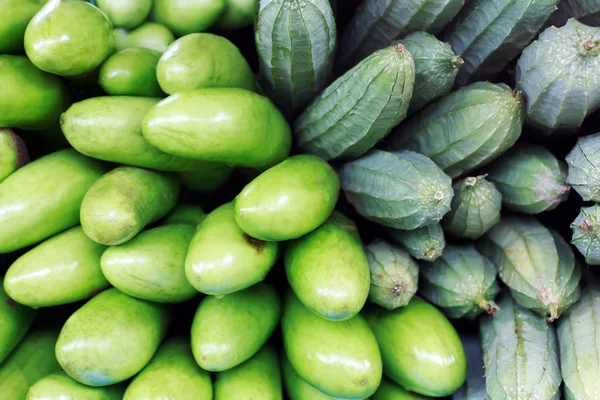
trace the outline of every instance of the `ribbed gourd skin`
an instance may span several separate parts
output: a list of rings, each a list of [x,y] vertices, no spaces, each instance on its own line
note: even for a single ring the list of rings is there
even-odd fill
[[[465,318],[473,320],[483,313],[492,314],[499,310],[494,300],[500,289],[496,280],[497,270],[493,264],[476,250],[473,245],[459,246],[448,245],[439,259],[432,263],[421,263],[421,283],[420,292],[426,299],[442,308],[449,318]]]
[[[565,0],[563,2],[565,7],[569,14],[581,22],[587,25],[592,26],[600,26],[600,3],[596,0]]]
[[[392,40],[402,38],[406,35],[418,31],[424,31],[434,34],[439,33],[455,16],[464,4],[466,0],[364,0],[349,23],[341,38],[337,62],[337,67],[340,71],[344,71],[352,67],[373,52],[389,45]]]
[[[511,210],[527,214],[537,214],[554,209],[568,198],[570,191],[570,186],[566,183],[567,173],[567,165],[556,157],[542,146],[529,146],[512,149],[489,166],[488,173],[488,179],[493,182],[502,194],[502,205]]]
[[[598,172],[600,169],[600,133],[579,138],[575,146],[567,156],[566,161],[568,165],[568,175],[566,180],[569,185],[581,196],[584,201],[589,201],[600,202],[600,177]]]
[[[600,207],[596,202],[593,206],[582,208],[579,214],[571,225],[573,234],[571,242],[585,258],[586,265],[600,265]]]
[[[415,76],[415,67],[411,56],[403,46],[399,44],[376,52],[331,84],[294,122],[294,132],[297,144],[302,151],[316,155],[326,160],[355,158],[364,154],[383,138],[406,117],[412,94]]]
[[[485,384],[483,356],[480,339],[475,335],[461,335],[461,340],[467,356],[467,379],[464,385],[455,392],[452,396],[452,400],[491,400],[487,394]]]
[[[513,92],[506,84],[494,84],[487,82],[477,82],[450,94],[427,106],[398,127],[386,139],[386,148],[393,150],[405,149],[421,153],[430,158],[445,172],[453,178],[460,176],[486,164],[498,157],[515,143],[520,136],[525,116],[523,101],[519,92]]]
[[[570,19],[562,28],[550,27],[543,32],[540,37],[525,49],[518,61],[515,76],[518,89],[523,91],[527,106],[527,122],[543,136],[558,131],[566,132],[575,130],[581,126],[585,117],[600,108],[600,77],[597,72],[600,68],[600,29],[584,25],[574,19]]]
[[[429,261],[434,261],[441,256],[446,245],[445,236],[440,224],[436,223],[411,230],[400,230],[391,228],[387,230],[388,236],[395,242],[403,246],[411,256],[418,260]]]
[[[498,270],[500,278],[510,289],[512,295],[520,305],[534,311],[543,316],[548,317],[549,321],[554,321],[580,297],[580,286],[581,270],[568,243],[556,232],[547,229],[533,217],[506,217],[490,231],[477,243],[477,249],[485,256],[492,261]]]
[[[340,178],[343,190],[347,199],[362,216],[381,225],[398,229],[409,230],[439,222],[449,210],[453,192],[450,178],[428,158],[420,154],[409,151],[390,152],[378,150],[373,150],[363,157],[344,165],[340,171]]]
[[[467,0],[466,5],[461,11],[452,26],[448,31],[446,39],[453,49],[465,59],[465,66],[458,72],[457,83],[461,85],[476,81],[490,78],[504,69],[510,61],[516,57],[534,38],[555,9],[560,0]]]
[[[336,26],[334,16],[328,0],[261,0],[257,22],[255,28],[255,35],[260,65],[261,86],[289,119],[312,101],[323,88],[330,83],[336,47]]]
[[[519,399],[559,400],[561,395],[561,373],[559,363],[559,350],[555,328],[542,317],[531,311],[518,305],[508,293],[504,293],[499,300],[498,304],[502,311],[495,314],[481,319],[480,326],[485,367],[486,385],[487,393],[491,400],[512,400]]]

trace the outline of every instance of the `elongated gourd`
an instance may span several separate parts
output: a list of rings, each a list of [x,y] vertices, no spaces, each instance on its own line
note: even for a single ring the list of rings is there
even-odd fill
[[[403,246],[411,256],[418,260],[430,261],[434,261],[441,256],[446,245],[445,236],[440,223],[436,223],[419,228],[411,230],[388,229],[387,232],[389,237],[395,242]]]
[[[582,198],[585,201],[589,201],[600,202],[600,182],[598,179],[598,170],[600,167],[600,133],[579,138],[575,146],[567,156],[566,161],[568,165],[568,175],[566,181]]]
[[[597,203],[589,207],[582,208],[579,214],[571,225],[573,234],[571,242],[585,258],[585,262],[589,265],[600,265],[600,228],[599,224],[600,220],[600,207]]]

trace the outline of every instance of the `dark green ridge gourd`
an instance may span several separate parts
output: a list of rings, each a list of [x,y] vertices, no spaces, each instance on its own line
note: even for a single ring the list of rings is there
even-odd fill
[[[83,156],[72,149],[65,149],[49,154],[34,161],[16,171],[0,184],[0,253],[9,253],[39,242],[79,223],[79,217],[81,202],[90,186],[108,170],[102,162]]]
[[[386,378],[383,378],[381,384],[375,393],[371,398],[373,400],[426,400],[431,398],[407,391],[399,385],[391,381]]]
[[[179,202],[172,210],[161,222],[162,225],[175,224],[183,224],[197,226],[206,218],[206,214],[200,206],[195,204],[189,203]]]
[[[564,6],[571,16],[575,18],[581,22],[587,25],[594,26],[600,26],[600,5],[597,1],[593,0],[567,0],[563,2]]]
[[[579,298],[580,294],[579,282],[581,277],[581,270],[570,247],[558,233],[547,229],[532,217],[507,217],[488,232],[477,244],[477,249],[495,265],[503,282],[511,289],[511,294],[519,304],[549,318],[550,323],[555,320]]]
[[[349,23],[341,39],[337,63],[337,68],[344,71],[352,67],[372,53],[388,45],[392,40],[401,38],[410,33],[418,31],[424,31],[434,34],[439,33],[455,16],[464,5],[465,0],[364,0]]]
[[[600,179],[597,172],[600,168],[600,133],[579,138],[575,146],[567,156],[566,161],[568,165],[568,175],[566,181],[585,201],[589,201],[600,202]]]
[[[218,207],[209,214],[197,229],[188,247],[184,251],[185,261],[184,273],[189,283],[195,290],[210,295],[223,296],[249,287],[263,280],[276,262],[280,247],[278,242],[265,242],[251,237],[242,231],[235,221],[234,212],[234,203],[230,202]]]
[[[36,316],[37,312],[28,307],[18,303],[11,299],[4,289],[0,284],[0,365],[4,361],[11,352],[18,344],[28,331]]]
[[[500,290],[496,279],[498,272],[493,264],[483,256],[472,245],[458,246],[448,245],[441,257],[432,263],[421,263],[421,283],[420,292],[425,298],[443,309],[449,318],[465,318],[473,320],[484,312],[492,314],[500,310],[493,300]]]
[[[61,114],[68,106],[70,98],[66,85],[57,77],[38,69],[26,57],[0,54],[0,87],[2,87],[2,95],[0,99],[0,127],[8,127],[32,130],[42,130],[48,128],[56,122]]]
[[[419,266],[410,256],[407,252],[380,239],[377,239],[365,247],[365,252],[371,273],[371,286],[369,292],[369,300],[372,302],[390,310],[407,305],[417,291],[419,278]]]
[[[151,49],[164,53],[170,44],[176,40],[172,32],[165,26],[161,24],[153,22],[146,22],[132,31],[126,31],[122,29],[116,29],[114,32],[116,43],[116,49],[121,50],[138,47]]]
[[[89,386],[107,386],[127,380],[140,372],[153,356],[167,332],[170,317],[166,306],[135,299],[113,288],[97,295],[72,314],[63,326],[56,344],[56,356],[61,367],[75,380]]]
[[[70,377],[64,372],[57,372],[46,376],[39,380],[30,387],[27,393],[27,400],[58,400],[67,398],[85,400],[119,400],[123,399],[124,385],[115,385],[104,387],[92,387],[81,384]]]
[[[484,376],[484,363],[481,343],[479,337],[474,335],[461,335],[461,340],[467,356],[467,378],[464,385],[455,392],[452,396],[452,400],[491,400],[487,394],[486,389],[486,380]]]
[[[456,237],[470,239],[478,239],[496,224],[500,221],[500,214],[502,202],[502,196],[500,192],[493,183],[485,179],[486,175],[474,177],[468,177],[455,183],[453,188],[455,194],[452,200],[450,213],[446,214],[442,222],[445,230],[452,235]]]
[[[148,400],[160,398],[170,398],[176,394],[178,399],[184,400],[207,399],[213,399],[213,388],[210,374],[199,367],[193,357],[188,338],[174,337],[162,344],[152,359],[142,371],[135,377],[126,390],[123,400]]]
[[[437,39],[434,35],[424,32],[415,32],[401,39],[401,42],[412,56],[415,66],[415,80],[413,92],[408,112],[409,115],[419,110],[432,101],[447,94],[451,91],[454,82],[459,69],[464,64],[464,60],[454,53],[450,45]]]
[[[580,300],[571,307],[559,321],[557,331],[560,352],[562,376],[565,384],[564,389],[566,400],[591,400],[600,398],[600,359],[598,355],[600,351],[600,286],[597,277],[587,276],[587,285],[583,292]]]
[[[202,162],[190,171],[185,171],[178,173],[182,186],[188,190],[195,193],[212,193],[222,188],[232,175],[233,171],[232,167],[222,163],[206,162]]]
[[[3,181],[15,171],[29,162],[28,150],[24,141],[10,129],[6,128],[0,128],[0,183]]]
[[[223,31],[237,30],[242,29],[253,24],[258,13],[259,5],[259,1],[253,0],[225,0],[226,5],[224,11],[216,22],[213,27],[218,30]]]
[[[163,152],[150,145],[142,135],[141,123],[147,112],[159,102],[160,98],[152,98],[125,96],[101,96],[88,99],[75,103],[60,117],[61,129],[68,141],[78,152],[98,159],[140,167],[166,171],[186,171],[213,166],[219,168],[216,163],[191,160],[171,155]]]
[[[85,233],[93,240],[104,245],[118,245],[126,242],[134,237],[147,225],[165,216],[176,204],[179,193],[179,182],[174,176],[135,167],[118,167],[103,176],[91,186],[82,201],[80,214],[81,224]]]
[[[289,291],[286,298],[281,327],[285,351],[292,367],[303,380],[328,396],[333,398],[362,399],[367,398],[375,392],[382,380],[382,365],[381,356],[375,336],[362,316],[357,315],[350,319],[342,322],[330,321],[318,316],[302,305],[293,292]]]
[[[314,99],[331,80],[336,44],[336,26],[334,16],[328,0],[261,0],[255,30],[255,37],[260,65],[261,87],[289,119]]]
[[[493,182],[502,194],[502,205],[511,210],[528,214],[536,214],[554,209],[561,203],[567,200],[570,192],[570,186],[566,183],[567,173],[567,165],[556,157],[542,146],[532,146],[512,149],[492,164],[488,170],[488,179]]]
[[[541,134],[549,134],[556,130],[573,131],[582,125],[584,118],[600,107],[600,82],[595,73],[600,67],[600,28],[589,27],[571,18],[562,28],[550,27],[543,32],[538,39],[524,50],[517,64],[515,76],[518,89],[522,91],[527,105],[527,122],[539,130]]]
[[[261,349],[279,323],[281,308],[279,296],[271,285],[264,283],[260,283],[244,290],[229,294],[222,297],[208,296],[201,302],[196,311],[191,330],[191,336],[192,350],[196,361],[203,369],[214,372],[223,371],[239,365],[249,359]]]
[[[120,51],[110,56],[101,66],[99,72],[98,82],[104,91],[110,95],[115,95],[143,96],[152,97],[163,96],[164,94],[159,85],[156,74],[157,68],[161,53],[155,50],[142,48],[133,48]]]
[[[501,72],[533,39],[555,9],[560,0],[467,0],[466,5],[461,11],[446,35],[447,41],[457,54],[461,54],[465,61],[463,68],[458,72],[457,83],[462,85],[479,80],[491,78],[495,74]]]
[[[435,261],[442,253],[446,245],[445,235],[439,222],[411,230],[388,229],[387,234],[393,241],[403,246],[411,256],[418,260],[431,261]]]
[[[95,3],[103,12],[105,12],[115,27],[120,27],[128,29],[134,28],[138,26],[147,19],[152,7],[152,0],[96,0]]]
[[[595,205],[582,208],[579,214],[571,225],[572,231],[573,232],[571,242],[585,258],[586,265],[600,265],[600,206],[596,203]]]
[[[123,244],[109,247],[102,255],[100,262],[103,274],[112,285],[128,295],[141,299],[161,303],[179,303],[195,297],[198,293],[194,287],[187,280],[184,267],[188,248],[196,230],[195,224],[164,224],[164,225],[140,232],[137,236]]]
[[[370,280],[369,266],[355,223],[339,212],[335,210],[330,218],[320,227],[303,237],[290,242],[286,245],[284,260],[286,276],[290,286],[300,301],[310,310],[321,317],[329,320],[338,321],[348,320],[361,310],[368,297]]]
[[[452,93],[429,105],[400,126],[387,138],[387,148],[393,150],[405,149],[418,152],[430,158],[447,174],[455,178],[484,165],[498,157],[515,143],[521,134],[525,113],[521,92],[513,92],[506,84],[494,84],[487,82],[477,82]]]
[[[355,158],[364,154],[388,134],[394,126],[398,125],[406,116],[412,96],[415,77],[415,67],[411,56],[401,43],[374,53],[327,87],[294,122],[294,132],[297,144],[302,151],[314,154],[326,160]]]
[[[5,0],[0,3],[0,54],[20,54],[24,53],[24,47],[23,40],[26,28],[29,22],[42,7],[47,0]]]
[[[377,340],[383,360],[383,371],[386,376],[407,390],[427,396],[442,397],[450,395],[464,383],[466,376],[466,366],[465,353],[456,330],[444,315],[432,305],[420,299],[413,298],[407,306],[390,311],[374,305],[365,308],[363,313]]]
[[[401,151],[393,152],[373,150],[366,155],[341,167],[340,174],[341,185],[347,199],[362,216],[372,221],[391,228],[410,230],[433,224],[438,223],[449,210],[453,192],[451,179],[435,163],[425,156],[411,151]]]
[[[250,236],[264,241],[283,241],[298,238],[312,231],[325,222],[335,207],[340,191],[340,181],[337,173],[328,163],[313,155],[295,155],[259,175],[243,188],[235,200],[235,219],[240,228]]]
[[[217,373],[214,385],[215,393],[214,400],[227,400],[231,399],[242,400],[267,399],[272,400],[283,400],[281,376],[278,354],[271,345],[266,345],[250,359],[239,365],[231,369]]]
[[[26,399],[29,387],[45,376],[57,372],[61,371],[61,367],[57,361],[55,354],[55,346],[59,333],[56,329],[39,329],[29,332],[4,362],[0,364],[0,393],[8,400],[19,400]]]
[[[36,309],[42,307],[50,307],[80,301],[92,296],[110,285],[104,276],[100,267],[100,258],[107,247],[91,240],[84,232],[80,225],[60,233],[48,239],[19,257],[8,269],[4,278],[4,287],[10,297],[20,303]]]
[[[281,371],[283,379],[284,389],[290,400],[334,400],[335,398],[328,396],[301,378],[292,366],[284,351],[282,351],[280,359]]]
[[[147,141],[153,146],[167,153],[186,158],[220,162],[232,165],[264,170],[285,160],[289,154],[291,147],[291,129],[281,113],[268,98],[246,90],[237,88],[205,88],[175,94],[160,102],[147,113],[142,123],[142,132]]]
[[[490,316],[480,319],[480,327],[485,367],[486,385],[487,393],[491,400],[533,399],[552,400],[558,400],[560,396],[561,375],[559,363],[559,352],[555,328],[539,315],[521,306],[514,301],[507,291],[501,297],[498,303],[502,311]]]

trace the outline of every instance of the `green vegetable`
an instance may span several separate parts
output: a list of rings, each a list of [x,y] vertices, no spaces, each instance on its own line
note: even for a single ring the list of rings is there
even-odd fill
[[[222,296],[245,289],[263,280],[276,262],[279,252],[279,242],[265,242],[251,237],[244,233],[236,223],[234,216],[234,204],[230,202],[219,207],[210,213],[198,228],[191,241],[187,254],[184,271],[190,284],[198,291],[211,295]]]
[[[232,399],[241,400],[267,399],[272,400],[283,400],[282,389],[281,376],[278,357],[276,351],[271,346],[267,345],[250,359],[242,364],[226,371],[219,372],[216,376],[215,383],[215,400],[228,400]]]
[[[160,347],[151,361],[134,379],[128,387],[123,400],[134,400],[164,398],[172,398],[176,395],[179,400],[189,400],[212,399],[213,389],[210,374],[199,367],[194,359],[190,347],[189,338],[173,337],[167,341]]]
[[[317,96],[326,85],[330,83],[336,46],[336,24],[330,4],[327,0],[261,0],[255,28],[255,38],[260,64],[261,86],[288,118],[293,117]]]
[[[499,310],[493,300],[500,290],[496,278],[498,272],[493,264],[479,253],[473,246],[454,246],[448,245],[439,259],[432,263],[423,263],[421,267],[421,293],[425,298],[443,309],[450,318],[465,318],[473,320],[485,311],[490,315]]]
[[[600,67],[600,34],[597,28],[586,26],[571,18],[562,28],[550,27],[543,32],[538,39],[525,49],[518,62],[515,76],[518,88],[522,91],[526,101],[528,122],[547,134],[557,130],[574,130],[580,127],[585,117],[600,107],[600,82],[595,73]]]
[[[470,239],[478,239],[496,224],[500,221],[500,213],[502,200],[503,198],[501,192],[497,189],[495,184],[487,181],[485,175],[476,177],[468,177],[455,183],[453,188],[455,194],[452,200],[450,212],[445,217],[443,221],[444,229],[453,236]]]
[[[577,19],[581,22],[587,25],[594,26],[600,26],[600,5],[597,1],[593,0],[567,0],[563,2],[564,7],[570,15]]]
[[[77,0],[56,0],[48,2],[32,19],[26,29],[24,39],[24,44],[27,55],[33,64],[42,70],[56,75],[69,76],[81,75],[92,71],[101,65],[104,60],[112,53],[115,47],[115,42],[112,23],[104,13],[94,6],[86,2]]]
[[[343,158],[355,158],[364,154],[389,133],[393,127],[399,124],[406,116],[412,95],[415,78],[415,67],[411,56],[403,45],[399,44],[376,52],[368,57],[329,86],[313,102],[294,122],[294,131],[298,146],[305,152],[313,153],[327,160]]]
[[[283,241],[298,238],[312,231],[325,222],[332,212],[338,199],[340,188],[340,180],[334,169],[320,158],[310,155],[295,155],[264,172],[247,185],[235,199],[235,219],[242,230],[252,237],[268,241]]]
[[[210,87],[239,88],[254,91],[256,87],[256,81],[253,73],[248,63],[237,47],[224,37],[206,33],[188,34],[173,42],[165,52],[160,59],[156,73],[160,87],[168,94],[174,94],[178,92]]]
[[[467,379],[464,385],[452,395],[452,400],[491,400],[486,391],[486,380],[484,376],[484,363],[481,342],[477,336],[465,335],[460,337],[467,356]]]
[[[407,305],[417,290],[419,278],[419,268],[417,263],[412,259],[408,253],[380,239],[377,239],[364,248],[371,273],[371,286],[369,292],[369,300],[387,309],[391,310]]]
[[[260,283],[244,290],[221,297],[208,296],[200,303],[195,315],[191,330],[191,336],[192,350],[196,361],[204,370],[216,372],[228,370],[239,365],[253,356],[260,350],[278,325],[281,307],[279,296],[273,287],[265,283]]]
[[[363,217],[382,225],[398,229],[409,230],[438,223],[449,210],[453,192],[450,178],[428,158],[420,154],[409,151],[390,152],[374,150],[364,156],[344,165],[340,171],[341,185],[347,199]]]
[[[180,172],[178,175],[181,181],[182,186],[192,192],[207,193],[215,192],[224,186],[231,176],[233,172],[233,168],[225,164],[210,162],[201,162],[193,169],[195,170]]]
[[[132,298],[113,288],[98,294],[79,309],[67,320],[62,329],[56,345],[56,356],[62,368],[74,379],[88,386],[107,386],[129,379],[138,373],[149,362],[165,335],[170,321],[168,311],[165,306]]]
[[[81,202],[88,188],[106,171],[106,167],[100,162],[81,155],[71,148],[52,153],[36,160],[16,171],[0,184],[0,253],[9,253],[39,242],[79,223],[79,217]]]
[[[214,27],[220,30],[237,30],[242,29],[253,24],[257,17],[259,6],[259,0],[225,0],[225,10],[221,15],[215,24]]]
[[[430,158],[445,172],[453,178],[457,177],[483,166],[499,156],[513,145],[520,136],[525,114],[521,92],[513,92],[507,85],[478,82],[458,90],[426,107],[392,133],[389,138],[388,149],[406,149],[418,152]]]
[[[37,312],[28,307],[15,302],[6,292],[2,284],[0,287],[0,366],[21,340],[27,333],[36,316]]]
[[[284,351],[281,354],[281,371],[283,376],[284,388],[290,400],[336,400],[332,397],[328,396],[313,386],[309,384],[299,376],[290,363]]]
[[[593,206],[581,208],[581,211],[571,225],[573,233],[571,242],[580,252],[585,258],[586,265],[600,265],[600,230],[598,224],[600,221],[600,209],[598,203]]]
[[[440,311],[430,304],[422,300],[413,298],[408,305],[391,311],[375,306],[365,309],[364,315],[376,338],[383,358],[383,370],[386,376],[407,390],[428,396],[439,397],[450,395],[462,385],[466,377],[466,366],[465,353],[456,330]]]
[[[3,0],[0,4],[0,54],[22,54],[24,51],[23,39],[27,25],[34,16],[42,7],[46,1],[44,0]]]
[[[441,255],[446,245],[444,233],[439,223],[435,223],[412,230],[400,230],[391,228],[386,231],[393,241],[401,245],[407,250],[410,255],[418,260],[430,261],[434,261]]]
[[[147,225],[163,217],[175,206],[179,192],[179,182],[172,176],[134,167],[119,167],[104,175],[90,187],[81,204],[81,224],[86,234],[94,241],[107,245],[118,245],[126,242],[131,239]]]
[[[29,388],[27,395],[27,400],[60,400],[68,398],[82,400],[120,400],[123,398],[124,386],[118,385],[103,387],[92,387],[81,384],[70,377],[64,372],[57,372],[46,376],[39,380]]]
[[[506,292],[497,303],[503,311],[497,313],[492,316],[481,319],[480,325],[485,366],[486,386],[488,396],[493,400],[507,399],[539,399],[558,400],[560,396],[561,372],[560,373],[558,346],[554,328],[539,315],[518,305]]]
[[[566,183],[567,173],[567,167],[565,163],[559,160],[551,153],[542,146],[532,146],[513,149],[504,155],[491,165],[489,169],[489,180],[493,182],[502,194],[502,203],[509,209],[519,212],[530,214],[535,214],[554,209],[561,203],[567,200],[571,187]]]
[[[284,262],[287,279],[294,292],[299,299],[309,310],[326,319],[336,321],[342,321],[347,320],[357,314],[366,302],[369,292],[369,266],[363,250],[356,226],[352,221],[336,210],[329,219],[317,229],[303,237],[288,243],[285,252]]]
[[[596,134],[579,138],[575,146],[567,156],[566,161],[568,165],[568,175],[566,181],[585,201],[589,201],[600,202],[600,182],[598,178],[598,170],[600,167],[600,133]]]
[[[195,204],[187,203],[178,203],[175,207],[162,221],[162,225],[175,224],[185,224],[190,225],[197,226],[206,218],[206,214],[201,207]]]
[[[183,36],[188,34],[205,31],[213,25],[218,19],[225,9],[225,0],[154,0],[154,2],[151,14],[151,19],[166,26],[179,36]]]
[[[503,282],[511,289],[511,293],[519,304],[549,318],[551,322],[555,320],[580,297],[579,281],[581,276],[581,270],[570,247],[558,233],[547,229],[532,217],[506,217],[486,234],[478,243],[478,248],[481,253],[494,263]]]
[[[344,322],[329,321],[317,315],[303,305],[291,291],[287,293],[281,326],[285,351],[293,368],[302,379],[328,396],[335,398],[343,398],[362,399],[371,396],[379,386],[382,376],[381,355],[375,337],[362,316],[358,315]]]
[[[157,51],[161,53],[165,52],[170,44],[176,40],[172,32],[166,26],[152,22],[146,22],[134,30],[128,32],[121,29],[116,29],[114,32],[117,50],[123,50],[129,48],[133,48],[137,47],[146,48]]]
[[[155,50],[143,48],[130,48],[118,52],[109,57],[102,65],[99,72],[99,83],[106,93],[115,96],[120,95],[156,97],[162,96],[163,93],[158,83],[156,73],[157,67],[161,54]]]
[[[465,66],[458,72],[457,81],[458,85],[464,85],[470,82],[486,79],[503,70],[533,39],[555,9],[560,0],[468,0],[447,34],[447,39],[452,48],[465,59]]]
[[[147,113],[142,123],[143,134],[150,144],[170,154],[195,159],[220,162],[264,170],[283,161],[289,154],[291,146],[291,132],[286,120],[269,99],[249,91],[236,88],[208,88],[175,94],[160,102]]]
[[[409,392],[400,386],[389,380],[384,378],[382,381],[380,386],[375,394],[371,398],[374,400],[425,400],[430,399],[415,393]]]
[[[24,141],[10,129],[6,128],[0,128],[0,183],[18,169],[28,163],[29,161],[28,151]]]
[[[144,22],[150,13],[152,6],[153,0],[96,0],[96,4],[98,8],[105,12],[115,27],[120,27],[129,29],[137,27]]]

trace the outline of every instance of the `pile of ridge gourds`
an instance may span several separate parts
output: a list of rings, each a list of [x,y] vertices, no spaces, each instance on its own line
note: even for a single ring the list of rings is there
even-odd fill
[[[332,399],[413,400],[439,398],[461,400],[600,400],[600,266],[600,112],[600,0],[361,0],[162,0],[0,0],[0,282],[0,400],[319,400]]]

